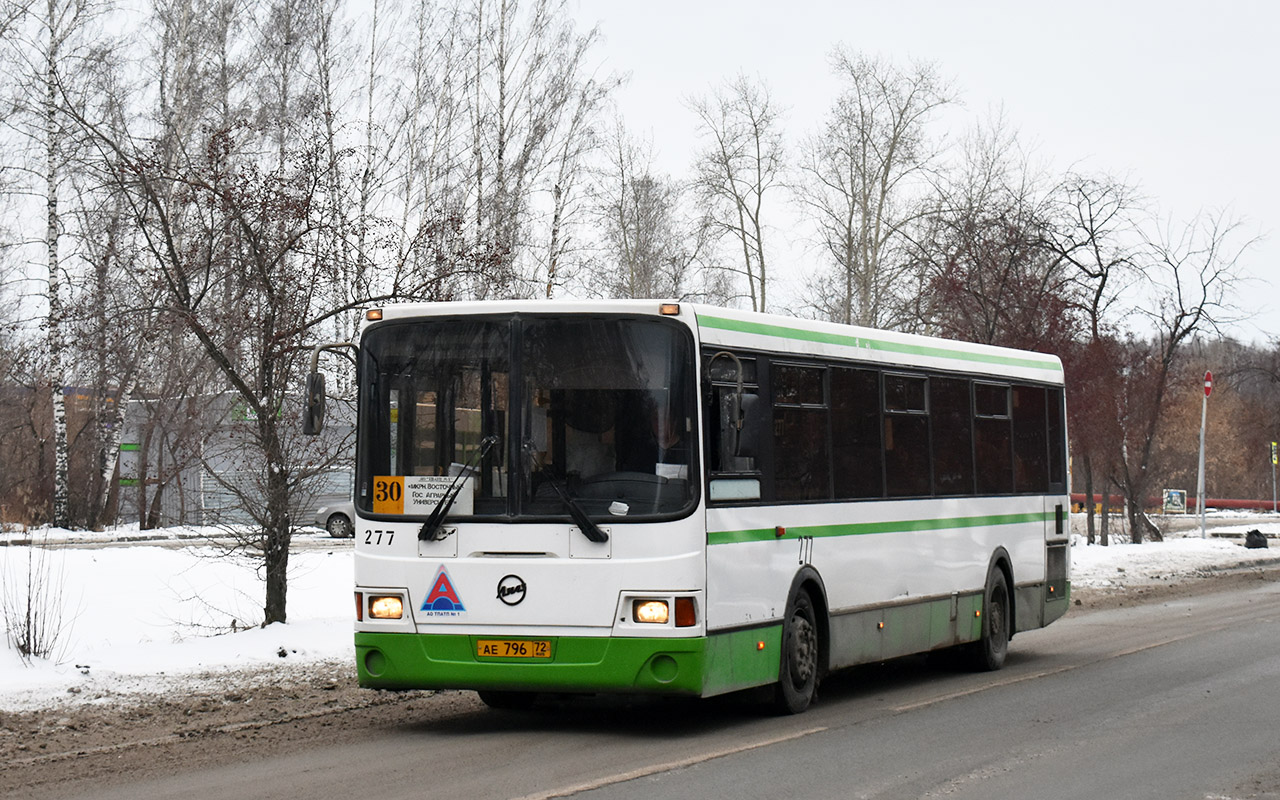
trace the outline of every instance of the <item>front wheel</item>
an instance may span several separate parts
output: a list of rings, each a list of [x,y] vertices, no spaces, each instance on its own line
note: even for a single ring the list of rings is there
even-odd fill
[[[1007,655],[1010,636],[1011,608],[1008,586],[1003,570],[995,568],[989,577],[984,594],[980,639],[970,645],[968,653],[970,666],[977,671],[995,671],[1002,667]]]
[[[799,589],[791,605],[784,623],[779,678],[775,691],[774,706],[779,713],[794,714],[802,712],[811,704],[816,691],[819,663],[819,637],[815,609],[807,590]]]

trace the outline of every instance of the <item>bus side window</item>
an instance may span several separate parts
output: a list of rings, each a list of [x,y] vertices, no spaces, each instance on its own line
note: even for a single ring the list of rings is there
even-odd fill
[[[1050,491],[1062,492],[1066,490],[1065,466],[1066,462],[1066,444],[1063,420],[1064,406],[1062,389],[1048,389],[1046,410],[1047,421],[1049,460],[1048,464],[1049,472],[1048,479]]]
[[[826,395],[826,368],[821,366],[790,364],[772,362],[770,373],[773,387],[774,475],[774,491],[776,500],[823,500],[832,497],[829,445],[829,406]]]
[[[745,389],[740,404],[736,397],[736,387],[712,386],[712,408],[718,409],[717,422],[710,428],[711,438],[711,452],[710,467],[712,472],[748,472],[757,470],[757,464],[761,406],[757,391],[754,387]],[[737,413],[741,413],[741,426],[733,419]]]
[[[1014,460],[1015,492],[1047,492],[1049,484],[1049,460],[1046,403],[1046,390],[1042,387],[1015,385],[1012,392],[1012,415],[1014,446]]]
[[[759,396],[755,358],[734,359],[724,355],[716,356],[723,351],[707,349],[704,353],[704,368],[706,372],[705,405],[708,416],[706,430],[706,461],[709,478],[709,499],[713,501],[759,500],[761,496],[761,482],[758,459],[765,406]],[[739,396],[739,379],[741,378],[742,392]]]
[[[973,385],[974,409],[974,445],[978,494],[1010,494],[1013,488],[1012,441],[1009,386],[975,381]]]

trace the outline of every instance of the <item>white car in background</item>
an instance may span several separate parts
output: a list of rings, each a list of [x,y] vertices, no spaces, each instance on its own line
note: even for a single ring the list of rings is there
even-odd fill
[[[354,505],[352,501],[345,501],[320,507],[316,512],[314,518],[316,524],[326,530],[332,538],[348,538],[354,536]]]

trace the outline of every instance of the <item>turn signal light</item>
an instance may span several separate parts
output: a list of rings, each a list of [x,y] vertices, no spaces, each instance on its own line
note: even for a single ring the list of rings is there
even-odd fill
[[[359,591],[355,592],[356,616],[357,621],[363,621],[364,617],[363,593]]]
[[[370,596],[369,611],[371,617],[377,619],[401,619],[403,614],[403,603],[402,598],[394,596]]]
[[[636,600],[633,604],[633,619],[637,622],[643,623],[666,624],[669,618],[669,610],[666,602],[658,600]]]
[[[677,597],[675,600],[675,623],[676,627],[691,627],[697,624],[695,605],[692,597]]]

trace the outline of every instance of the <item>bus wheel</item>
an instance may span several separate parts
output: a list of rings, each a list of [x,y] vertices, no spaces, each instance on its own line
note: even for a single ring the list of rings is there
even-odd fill
[[[790,605],[788,614],[784,622],[778,684],[775,690],[774,706],[779,713],[796,714],[805,710],[813,700],[817,683],[819,652],[818,630],[815,611],[811,598],[805,589],[800,589]]]
[[[482,702],[491,708],[501,710],[525,710],[532,707],[536,699],[536,693],[532,692],[517,691],[479,690],[478,694]]]
[[[993,671],[1002,668],[1008,651],[1011,614],[1010,600],[1007,582],[1003,571],[998,568],[992,570],[985,589],[982,613],[981,638],[969,646],[969,664],[977,671]]]

